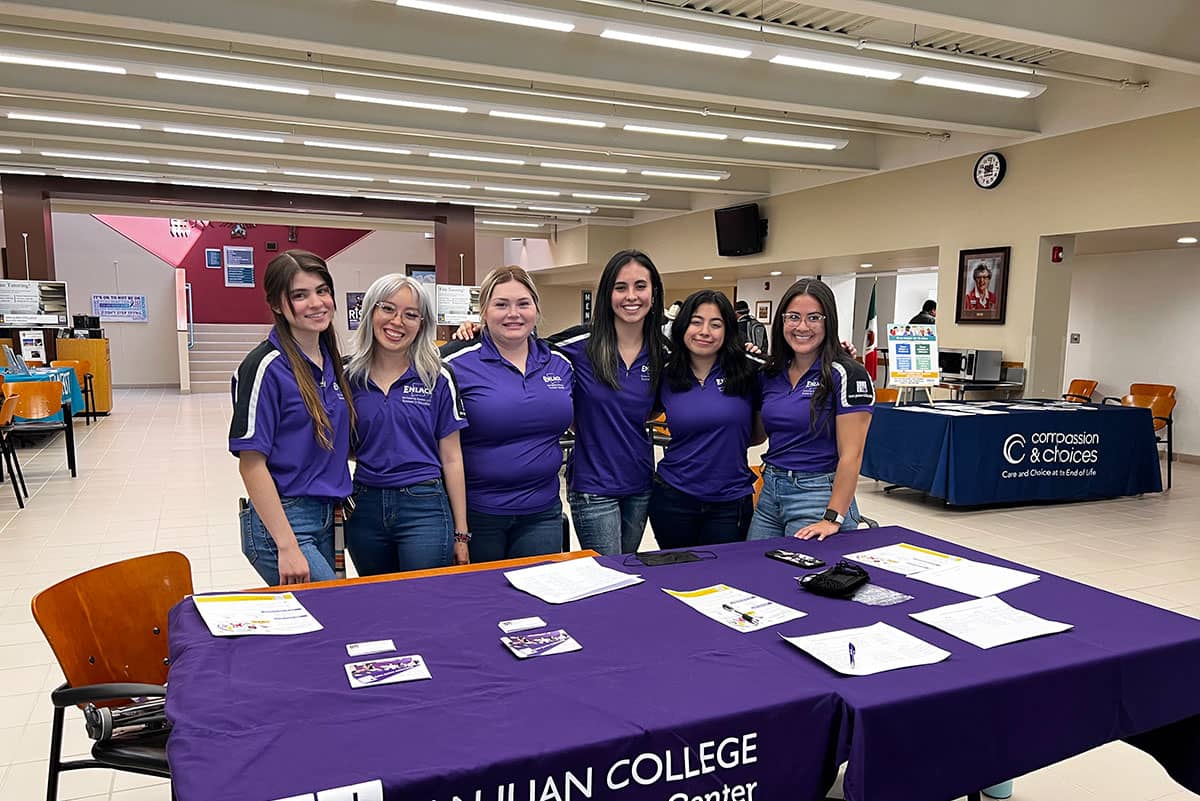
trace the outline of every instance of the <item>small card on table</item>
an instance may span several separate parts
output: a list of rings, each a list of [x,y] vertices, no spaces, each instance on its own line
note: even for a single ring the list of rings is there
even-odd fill
[[[523,618],[507,620],[499,622],[498,626],[505,634],[545,627],[547,623],[541,618],[536,616]]]
[[[500,637],[500,639],[514,655],[522,659],[565,653],[581,650],[582,646],[563,629],[553,631]]]
[[[355,657],[378,653],[384,653],[396,650],[393,639],[382,640],[351,643],[346,645],[346,651],[349,656]]]
[[[346,664],[345,668],[351,687],[356,688],[427,679],[432,678],[425,660],[419,655],[408,655],[374,659]]]

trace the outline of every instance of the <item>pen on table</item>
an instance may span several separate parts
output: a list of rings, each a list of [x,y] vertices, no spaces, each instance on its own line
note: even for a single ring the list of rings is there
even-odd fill
[[[855,668],[855,662],[856,650],[854,645],[851,641],[848,645],[849,664],[851,668]]]
[[[722,604],[722,608],[736,614],[742,619],[751,623],[757,624],[758,620],[754,616],[754,612],[743,612],[728,604]]]

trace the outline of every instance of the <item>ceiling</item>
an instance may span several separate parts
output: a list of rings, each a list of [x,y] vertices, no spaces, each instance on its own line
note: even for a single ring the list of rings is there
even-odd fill
[[[1172,250],[1188,250],[1200,257],[1200,245],[1196,241],[1180,243],[1179,238],[1200,239],[1200,221],[1188,223],[1108,230],[1076,234],[1075,240],[1075,254],[1080,256],[1145,251]]]
[[[979,0],[827,0],[821,7],[778,0],[559,0],[524,4],[483,0],[214,0],[203,3],[148,3],[143,0],[0,2],[0,171],[186,183],[472,204],[479,230],[536,237],[581,224],[626,225],[1148,115],[1200,105],[1200,2],[1182,0],[1130,5],[1126,0],[1058,0],[1053,4],[1008,4]]]

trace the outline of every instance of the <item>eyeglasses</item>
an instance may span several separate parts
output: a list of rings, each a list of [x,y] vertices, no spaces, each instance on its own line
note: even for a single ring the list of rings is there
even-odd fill
[[[827,315],[822,313],[810,313],[806,315],[802,315],[797,313],[788,312],[781,315],[786,324],[794,325],[799,324],[802,320],[811,326],[822,325],[827,318]]]
[[[401,311],[398,307],[388,302],[382,301],[375,304],[375,309],[387,317],[393,318]],[[414,324],[421,322],[423,318],[416,310],[407,309],[400,315],[405,323]]]

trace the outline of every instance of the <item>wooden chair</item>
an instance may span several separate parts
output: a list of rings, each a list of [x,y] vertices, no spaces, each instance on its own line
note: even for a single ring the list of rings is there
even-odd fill
[[[1065,400],[1082,403],[1087,403],[1091,402],[1092,396],[1098,385],[1098,381],[1083,379],[1072,379],[1066,393],[1060,396]]]
[[[67,680],[50,694],[54,707],[46,801],[56,800],[59,774],[64,771],[92,768],[106,768],[166,778],[171,777],[165,750],[168,730],[150,728],[132,735],[119,732],[92,745],[92,758],[62,762],[62,737],[65,708],[72,705],[121,706],[131,698],[165,697],[168,668],[167,616],[170,609],[193,591],[189,561],[181,552],[167,552],[132,558],[86,571],[38,593],[32,600],[32,611]]]
[[[14,422],[10,433],[25,434],[37,434],[64,430],[67,461],[72,477],[77,477],[75,445],[70,403],[62,401],[63,385],[57,380],[44,381],[26,381],[19,384],[7,383],[2,386],[4,394],[18,398],[15,416],[25,419]],[[62,412],[60,420],[50,419]]]
[[[79,384],[84,401],[84,412],[85,426],[98,417],[95,406],[95,396],[90,362],[86,360],[67,359],[50,361],[51,367],[58,368],[72,367]]]
[[[1131,383],[1129,393],[1131,395],[1161,396],[1174,397],[1177,388],[1173,385],[1146,383]]]
[[[29,497],[14,445],[10,437],[13,427],[13,421],[19,400],[19,396],[15,394],[5,398],[0,406],[0,451],[12,481],[14,492],[19,508],[24,508],[24,498]]]
[[[653,444],[665,448],[670,444],[671,440],[670,431],[666,424],[666,417],[665,412],[660,414],[655,418],[647,423],[647,430],[651,437]]]
[[[753,465],[750,468],[755,478],[753,486],[754,491],[753,500],[753,504],[756,506],[763,487],[763,465]]]
[[[875,388],[875,403],[896,403],[899,397],[899,388]]]
[[[45,366],[45,362],[43,360],[31,359],[26,359],[25,362],[26,366],[30,368],[40,368]]]
[[[1152,395],[1130,394],[1119,398],[1105,397],[1103,403],[1145,408],[1150,409],[1153,420],[1155,443],[1167,445],[1167,490],[1172,487],[1173,437],[1173,409],[1177,401],[1173,395]],[[1131,385],[1135,386],[1169,386],[1167,385]]]

